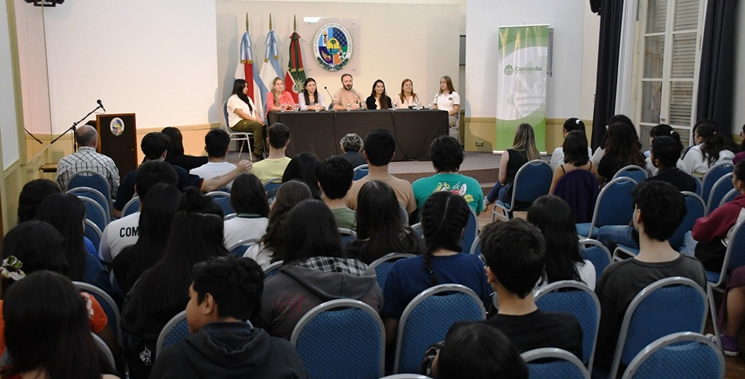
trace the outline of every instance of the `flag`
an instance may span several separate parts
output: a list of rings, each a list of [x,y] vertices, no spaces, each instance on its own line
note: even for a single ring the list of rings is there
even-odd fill
[[[265,47],[266,45],[264,62],[262,65],[259,77],[265,85],[265,87],[262,92],[262,99],[266,99],[267,94],[271,89],[273,81],[275,77],[282,77],[279,61],[279,53],[277,45],[277,40],[274,31],[270,29],[265,41]],[[267,104],[266,108],[269,109],[270,105]]]
[[[245,79],[247,83],[247,96],[252,99],[258,115],[263,116],[263,104],[264,98],[262,94],[267,92],[266,87],[260,78],[257,71],[254,70],[252,48],[252,41],[248,29],[242,36],[239,52],[239,62],[236,68],[234,79]]]
[[[300,36],[295,30],[290,37],[291,41],[289,51],[289,56],[288,71],[285,76],[285,85],[292,95],[296,103],[298,102],[298,97],[306,77],[303,66],[300,44]]]

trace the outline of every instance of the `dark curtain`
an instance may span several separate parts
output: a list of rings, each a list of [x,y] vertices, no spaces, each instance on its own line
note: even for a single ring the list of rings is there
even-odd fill
[[[696,114],[698,120],[708,119],[716,121],[720,132],[730,136],[732,130],[733,90],[734,83],[733,78],[735,26],[735,9],[737,0],[709,0],[704,22],[705,28],[703,37]]]
[[[599,46],[595,98],[592,132],[592,145],[593,149],[600,145],[605,133],[605,126],[608,119],[614,114],[616,97],[618,64],[624,0],[591,0],[592,10],[599,8],[598,13],[601,18],[600,25]]]

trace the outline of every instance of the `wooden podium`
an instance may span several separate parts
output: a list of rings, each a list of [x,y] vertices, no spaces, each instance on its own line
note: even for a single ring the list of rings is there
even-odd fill
[[[119,170],[120,178],[137,168],[137,149],[136,126],[136,118],[134,113],[122,113],[118,114],[96,114],[96,127],[99,137],[98,152],[108,156],[112,158]]]

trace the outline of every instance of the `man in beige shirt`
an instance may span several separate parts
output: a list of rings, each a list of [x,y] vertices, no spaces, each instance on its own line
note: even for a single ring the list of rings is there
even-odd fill
[[[353,78],[351,74],[346,73],[342,75],[341,79],[343,87],[336,91],[333,97],[333,110],[345,110],[349,109],[354,110],[359,109],[362,102],[362,95],[357,90],[353,89]]]
[[[382,129],[376,129],[369,133],[363,142],[363,155],[368,164],[368,175],[361,179],[354,181],[346,197],[347,206],[352,209],[357,209],[357,196],[362,186],[366,183],[373,180],[381,181],[389,185],[394,191],[399,202],[409,215],[416,209],[416,201],[413,194],[411,183],[405,180],[397,178],[388,172],[388,166],[395,153],[396,145],[394,137],[388,130]]]

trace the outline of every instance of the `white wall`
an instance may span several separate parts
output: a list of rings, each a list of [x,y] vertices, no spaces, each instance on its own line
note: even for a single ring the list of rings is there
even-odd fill
[[[525,0],[518,2],[502,0],[468,0],[466,14],[467,21],[466,32],[468,40],[466,58],[466,115],[470,117],[496,117],[495,87],[497,83],[495,68],[497,64],[498,34],[500,26],[536,24],[549,24],[554,30],[553,61],[553,77],[548,78],[547,87],[547,117],[554,118],[576,117],[580,115],[581,87],[583,76],[591,74],[583,72],[583,49],[584,33],[592,33],[583,29],[586,0],[562,0],[559,5],[556,0]]]
[[[583,24],[582,57],[580,99],[580,105],[579,118],[586,120],[592,120],[594,111],[594,102],[596,86],[599,36],[600,24],[600,16],[592,12],[590,6],[589,1],[585,1]]]
[[[740,2],[736,8],[737,13],[736,18],[735,48],[734,77],[735,84],[733,100],[733,117],[732,134],[737,134],[742,130],[742,126],[745,124],[745,107],[741,106],[745,103],[745,3]]]
[[[324,96],[329,97],[321,88],[326,85],[332,93],[341,86],[339,73],[327,73],[314,61],[311,49],[311,40],[319,25],[303,24],[303,17],[332,17],[359,20],[359,35],[355,35],[355,52],[352,59],[359,59],[359,74],[355,74],[355,88],[365,95],[369,94],[373,82],[379,78],[385,82],[389,95],[399,92],[402,79],[409,78],[414,82],[414,89],[421,97],[423,102],[430,101],[437,89],[439,77],[450,74],[458,87],[458,52],[459,36],[462,32],[463,19],[461,11],[465,0],[422,0],[401,2],[387,1],[348,2],[332,1],[283,1],[281,6],[277,5],[278,1],[217,1],[217,42],[219,88],[225,99],[232,88],[233,77],[238,57],[238,43],[245,29],[245,13],[249,12],[251,37],[254,43],[255,68],[260,69],[264,54],[264,40],[268,31],[268,16],[272,14],[274,30],[279,41],[281,65],[286,70],[288,60],[289,36],[292,32],[293,15],[297,15],[302,52],[306,75],[316,79]]]
[[[5,170],[19,158],[17,119],[15,105],[15,99],[11,53],[11,48],[9,32],[9,23],[8,12],[5,1],[0,1],[0,133],[2,145],[2,162]]]
[[[139,0],[76,0],[45,10],[46,37],[52,121],[55,134],[63,131],[95,107],[97,98],[102,100],[108,113],[136,113],[138,128],[204,124],[219,121],[217,82],[215,1]]]

